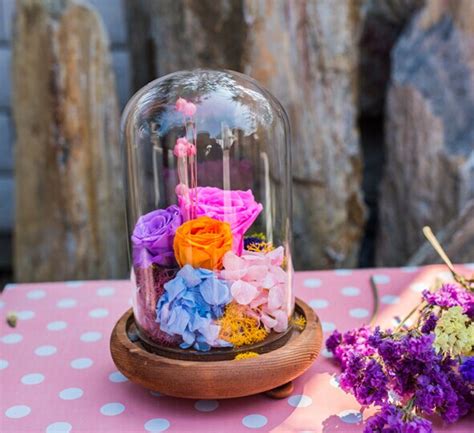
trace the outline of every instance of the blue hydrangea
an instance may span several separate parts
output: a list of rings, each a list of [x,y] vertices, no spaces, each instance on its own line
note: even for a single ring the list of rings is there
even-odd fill
[[[231,295],[229,287],[225,281],[218,279],[214,272],[206,269],[195,269],[189,265],[185,265],[177,274],[175,278],[167,282],[164,286],[165,291],[157,303],[157,321],[160,325],[161,330],[173,336],[181,336],[183,341],[180,346],[184,349],[192,347],[200,351],[208,351],[212,347],[231,347],[230,343],[219,338],[220,327],[215,320],[222,316],[226,305],[231,301]]]

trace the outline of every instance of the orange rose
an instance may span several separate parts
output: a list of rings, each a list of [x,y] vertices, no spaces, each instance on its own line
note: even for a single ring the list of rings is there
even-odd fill
[[[232,246],[232,234],[230,224],[208,217],[204,216],[183,223],[176,231],[173,246],[176,259],[180,266],[187,264],[191,265],[195,268],[204,268],[213,270],[222,268],[222,260],[225,253],[231,250]]]

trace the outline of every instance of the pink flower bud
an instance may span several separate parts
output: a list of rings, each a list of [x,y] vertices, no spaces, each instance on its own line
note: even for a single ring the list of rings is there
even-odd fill
[[[187,153],[188,156],[192,156],[196,155],[196,146],[193,144],[188,142],[188,146]]]
[[[173,152],[175,156],[179,158],[187,156],[188,152],[189,143],[185,137],[182,137],[177,139]]]
[[[179,198],[183,197],[187,197],[189,189],[184,183],[180,183],[176,186],[175,191]]]
[[[183,112],[185,116],[190,117],[194,116],[194,115],[196,112],[196,106],[195,104],[191,102],[187,102],[184,107],[184,110],[181,112]]]
[[[187,103],[187,101],[183,98],[179,98],[176,102],[176,110],[179,112],[184,112],[185,107]]]

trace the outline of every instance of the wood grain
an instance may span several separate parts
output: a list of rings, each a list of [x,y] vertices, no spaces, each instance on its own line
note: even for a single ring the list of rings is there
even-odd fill
[[[107,35],[98,14],[88,6],[71,1],[53,0],[46,2],[38,0],[22,0],[17,2],[13,56],[13,110],[17,135],[15,165],[15,216],[14,261],[17,281],[41,281],[122,277],[127,269],[127,256],[119,140],[119,111]]]
[[[148,2],[143,0],[130,2],[130,16],[136,20],[132,28],[143,25],[140,16],[150,16],[150,35],[136,34],[140,40],[132,45],[132,52],[141,53],[150,39],[154,48],[145,60],[153,63],[150,79],[181,69],[193,69],[198,67],[231,69],[248,74],[263,84],[282,102],[291,120],[293,137],[291,153],[293,164],[294,218],[293,225],[296,250],[302,252],[292,257],[297,269],[309,269],[355,266],[365,219],[365,210],[361,193],[362,166],[357,129],[356,89],[358,53],[357,38],[360,22],[360,0],[353,0],[332,2],[319,0],[290,2],[267,0],[229,0],[213,1],[165,0],[161,2]],[[143,64],[137,75],[142,76]]]
[[[472,27],[474,20],[474,1],[449,2],[440,0],[430,0],[422,10],[412,20],[400,37],[392,53],[391,79],[387,99],[386,116],[386,160],[384,180],[381,185],[379,210],[380,216],[380,228],[377,249],[377,265],[382,266],[396,266],[405,265],[424,242],[422,227],[429,226],[438,234],[452,221],[459,219],[462,211],[474,197],[474,124],[471,115],[474,109],[474,64],[473,35],[467,23]]]
[[[260,393],[282,386],[299,376],[310,367],[319,354],[323,339],[321,324],[315,313],[305,302],[296,299],[296,310],[305,316],[307,323],[303,331],[295,330],[290,340],[283,347],[257,357],[243,360],[207,361],[192,361],[171,359],[145,351],[139,341],[132,342],[127,334],[127,328],[133,320],[132,310],[128,310],[118,321],[111,335],[110,346],[112,357],[118,369],[133,382],[152,390],[171,396],[198,399],[220,399],[240,397]]]

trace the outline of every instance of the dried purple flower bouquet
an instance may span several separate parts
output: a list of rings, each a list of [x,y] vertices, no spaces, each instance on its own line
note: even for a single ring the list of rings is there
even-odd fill
[[[345,391],[354,395],[359,403],[364,406],[375,405],[381,409],[367,420],[364,429],[364,433],[423,433],[432,432],[432,424],[426,417],[434,414],[439,415],[446,423],[453,423],[470,412],[474,406],[474,325],[472,321],[474,314],[474,295],[471,287],[457,284],[443,284],[437,291],[424,291],[421,305],[411,313],[419,312],[418,318],[413,326],[406,326],[409,315],[393,330],[367,327],[351,330],[343,334],[335,330],[327,340],[326,346],[342,369],[339,379],[340,386]]]

